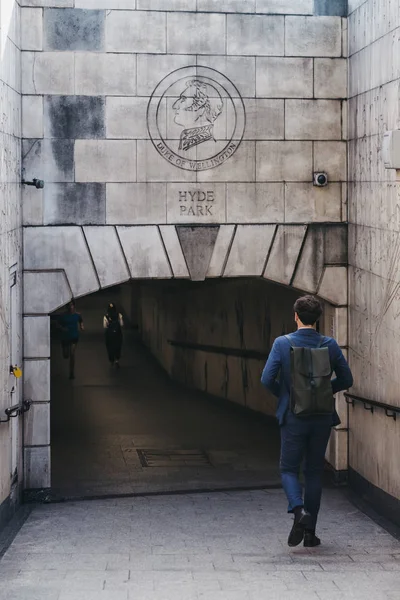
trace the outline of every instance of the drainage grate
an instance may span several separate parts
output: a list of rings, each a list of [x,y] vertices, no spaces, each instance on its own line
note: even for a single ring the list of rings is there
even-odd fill
[[[142,467],[197,467],[213,467],[206,452],[202,450],[161,450],[137,449],[137,453],[139,457]]]

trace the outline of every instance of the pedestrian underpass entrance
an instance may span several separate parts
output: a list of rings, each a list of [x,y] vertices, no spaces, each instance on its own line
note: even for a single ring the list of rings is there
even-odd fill
[[[51,359],[51,488],[53,498],[97,497],[115,495],[279,486],[279,431],[274,418],[275,401],[260,385],[260,375],[274,337],[293,330],[292,306],[299,293],[266,281],[249,279],[204,282],[154,281],[131,282],[81,298],[75,306],[85,325],[76,348],[75,379],[69,380],[69,363],[63,357],[57,328],[52,328]],[[103,317],[110,302],[115,303],[125,320],[122,357],[119,370],[109,364],[104,340]],[[329,311],[321,327],[330,322]],[[51,316],[54,323],[62,309]]]
[[[261,338],[282,330],[284,320],[271,327],[269,314],[264,317],[253,349],[248,344],[255,331],[256,304],[259,312],[278,303],[265,296],[256,300],[254,282],[200,284],[158,281],[151,283],[127,284],[77,300],[76,310],[82,315],[84,326],[76,351],[75,379],[69,380],[69,362],[63,358],[56,328],[52,329],[51,364],[51,437],[52,497],[63,498],[173,491],[225,489],[279,485],[278,463],[279,434],[274,418],[244,410],[238,403],[240,397],[257,398],[265,413],[274,411],[271,400],[258,382],[268,350],[261,345]],[[125,325],[123,350],[119,371],[109,365],[105,347],[102,318],[109,301],[114,302],[124,315]],[[208,390],[195,378],[201,354],[204,360],[203,372]],[[176,297],[185,298],[191,308],[184,314]],[[199,294],[199,303],[204,305],[203,314],[198,311],[192,294]],[[155,305],[164,297],[164,309],[157,315]],[[232,333],[225,331],[232,317],[235,322]],[[159,340],[158,353],[154,352],[152,337]],[[295,292],[285,290],[290,306]],[[253,306],[253,315],[246,314],[246,295],[248,307]],[[193,322],[194,311],[198,314],[199,322]],[[204,334],[202,339],[197,338],[201,327]],[[212,320],[207,320],[212,316],[211,305],[216,311]],[[272,287],[260,282],[265,291]],[[200,341],[201,350],[193,348]],[[288,327],[292,317],[288,311]]]
[[[25,428],[25,489],[30,493],[50,488],[68,496],[152,491],[242,486],[276,480],[277,457],[272,461],[269,473],[267,457],[277,456],[277,433],[274,422],[266,428],[265,418],[275,413],[275,401],[260,387],[260,374],[273,338],[292,329],[292,303],[301,290],[314,293],[327,302],[322,330],[336,336],[342,348],[347,346],[346,230],[340,225],[308,225],[304,226],[246,225],[211,228],[158,226],[117,228],[67,227],[68,241],[56,226],[40,245],[37,238],[25,240],[24,305],[24,397],[32,401]],[[50,340],[50,316],[73,298],[84,318],[85,330],[77,347],[76,379],[69,380],[67,365],[62,359],[59,340]],[[120,373],[109,370],[101,322],[110,299],[124,308],[128,324]],[[191,468],[164,467],[143,467],[138,451],[169,451],[169,463],[175,450],[205,451],[212,466]],[[338,402],[344,428],[334,433],[328,457],[337,470],[346,469],[347,443],[345,401]],[[260,440],[255,470],[250,474],[248,448]],[[142,247],[145,240],[152,244],[146,253]],[[238,412],[238,406],[252,409],[245,414]],[[169,270],[159,269],[161,258]]]

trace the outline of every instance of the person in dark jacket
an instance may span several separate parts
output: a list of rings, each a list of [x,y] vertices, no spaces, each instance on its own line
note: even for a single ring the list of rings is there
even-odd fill
[[[284,335],[275,340],[262,374],[261,383],[279,399],[276,415],[279,422],[281,434],[281,448],[280,467],[282,484],[289,503],[288,512],[294,514],[294,523],[288,539],[289,546],[295,546],[304,541],[306,547],[318,546],[321,542],[315,533],[322,492],[322,481],[326,451],[332,428],[341,422],[335,409],[332,414],[303,417],[297,417],[290,408],[291,370],[291,344]],[[297,325],[297,331],[291,334],[290,338],[295,346],[308,348],[327,347],[332,371],[337,375],[331,382],[333,394],[351,387],[353,383],[352,373],[338,344],[333,338],[322,336],[316,331],[316,324],[322,313],[322,306],[319,300],[312,296],[305,296],[298,299],[294,305],[295,321]],[[304,496],[299,477],[300,468],[303,461],[305,485]]]
[[[119,368],[119,363],[121,352],[123,339],[122,332],[122,328],[124,324],[122,315],[118,311],[114,303],[110,303],[107,308],[107,311],[103,319],[103,327],[105,331],[105,340],[108,357],[111,365]]]
[[[79,339],[79,333],[84,330],[83,320],[81,315],[76,312],[75,301],[71,299],[64,314],[58,316],[58,323],[61,330],[61,340],[62,352],[64,359],[69,360],[69,379],[75,379],[75,357],[76,349]]]

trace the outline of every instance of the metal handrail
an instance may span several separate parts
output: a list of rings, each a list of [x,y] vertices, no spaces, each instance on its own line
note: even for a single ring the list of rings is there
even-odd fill
[[[255,359],[265,361],[268,357],[268,352],[248,349],[233,348],[206,344],[202,344],[168,339],[167,341],[171,346],[188,349],[229,356],[235,356],[240,358]]]
[[[395,406],[369,399],[346,392],[344,395],[347,404],[354,406],[355,402],[359,402],[364,405],[364,409],[369,411],[374,414],[374,408],[380,408],[384,410],[387,417],[393,418],[396,422],[397,418],[397,415],[400,415],[400,406]]]
[[[7,423],[13,418],[17,417],[29,411],[31,407],[32,401],[30,400],[23,400],[21,404],[18,404],[8,408],[5,411],[6,419],[0,419],[0,423]]]

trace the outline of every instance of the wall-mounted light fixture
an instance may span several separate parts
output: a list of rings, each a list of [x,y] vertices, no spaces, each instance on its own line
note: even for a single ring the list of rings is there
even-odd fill
[[[45,184],[44,185],[44,181],[36,178],[32,178],[34,179],[32,181],[28,181],[22,180],[22,184],[30,186],[34,186],[37,189],[43,189]]]

